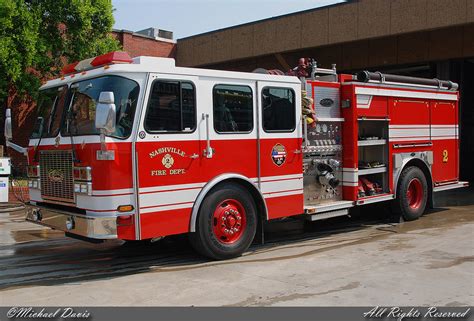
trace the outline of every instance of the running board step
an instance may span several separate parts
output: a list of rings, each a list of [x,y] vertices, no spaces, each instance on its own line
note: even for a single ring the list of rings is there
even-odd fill
[[[305,219],[309,221],[314,221],[326,219],[335,217],[349,215],[349,210],[347,209],[341,209],[343,210],[338,210],[326,212],[318,214],[312,214],[314,215],[308,214],[305,215]]]
[[[371,204],[379,202],[392,200],[396,197],[392,194],[390,194],[386,193],[386,194],[370,196],[365,197],[358,200],[357,200],[356,204],[359,205],[364,205]]]
[[[304,214],[305,219],[312,221],[320,220],[334,217],[341,216],[349,215],[349,208],[354,206],[354,201],[333,201],[335,202],[330,202],[316,205],[312,206],[304,206],[305,216]]]
[[[350,208],[354,206],[354,202],[352,201],[335,201],[333,202],[329,202],[321,204],[315,205],[304,206],[304,210],[305,214],[319,214],[332,211]]]
[[[448,190],[465,187],[468,187],[470,182],[460,181],[459,182],[451,183],[440,185],[433,187],[433,192],[436,192]]]

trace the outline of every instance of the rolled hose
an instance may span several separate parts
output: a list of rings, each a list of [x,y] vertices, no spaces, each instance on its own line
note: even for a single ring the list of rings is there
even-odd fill
[[[458,89],[458,84],[447,80],[431,79],[415,77],[389,74],[385,74],[380,72],[361,71],[356,74],[356,79],[361,82],[378,81],[399,82],[403,83],[425,85],[438,87],[454,91]]]

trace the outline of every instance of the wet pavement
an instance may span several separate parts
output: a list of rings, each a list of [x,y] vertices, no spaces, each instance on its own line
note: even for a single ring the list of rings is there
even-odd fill
[[[64,237],[62,233],[25,222],[23,210],[0,214],[0,305],[177,305],[192,306],[228,305],[232,306],[305,305],[474,305],[474,188],[436,193],[436,207],[416,222],[400,222],[399,218],[391,216],[385,204],[363,207],[351,216],[310,223],[297,220],[274,221],[268,226],[265,245],[253,245],[244,256],[230,261],[211,262],[199,257],[191,249],[185,236],[170,237],[146,246],[129,245],[120,241],[92,244]]]

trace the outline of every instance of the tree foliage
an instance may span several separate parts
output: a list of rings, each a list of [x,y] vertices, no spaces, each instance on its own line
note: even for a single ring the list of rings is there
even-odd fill
[[[24,1],[6,0],[0,0],[0,100],[5,99],[12,85],[23,91],[31,86],[37,86],[39,82],[31,71],[27,72],[28,67],[36,65],[37,45],[39,38],[39,31],[40,23],[36,13]]]
[[[26,94],[34,97],[40,84],[40,80],[57,76],[65,63],[83,59],[119,49],[119,44],[110,34],[114,22],[112,5],[110,0],[0,0],[0,102],[5,100],[13,91],[20,97]]]

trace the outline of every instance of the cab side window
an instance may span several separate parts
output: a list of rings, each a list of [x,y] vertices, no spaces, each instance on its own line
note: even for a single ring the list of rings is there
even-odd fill
[[[195,130],[196,126],[196,115],[195,92],[194,85],[190,82],[185,81],[163,80],[157,80],[153,83],[149,101],[144,126],[147,131],[152,132],[191,132]]]
[[[214,128],[217,133],[234,133],[238,132],[245,133],[251,132],[253,128],[253,96],[251,87],[240,85],[216,85],[213,90],[213,108]]]
[[[296,124],[296,119],[295,94],[293,90],[289,88],[271,87],[264,87],[262,90],[262,101],[263,115],[262,119],[264,132],[290,132],[294,131]]]

